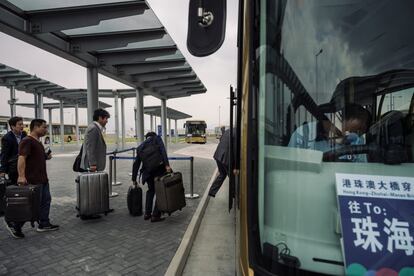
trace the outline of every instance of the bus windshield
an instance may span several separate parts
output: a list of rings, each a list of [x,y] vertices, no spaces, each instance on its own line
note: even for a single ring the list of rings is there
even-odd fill
[[[196,122],[187,121],[186,124],[186,134],[199,135],[204,135],[205,133],[206,128],[206,124],[204,121]]]
[[[413,177],[414,162],[414,40],[411,31],[414,1],[326,1],[322,0],[286,1],[260,0],[260,19],[256,49],[257,71],[258,77],[253,85],[258,88],[258,136],[258,219],[262,252],[265,255],[265,244],[273,245],[295,257],[303,270],[332,275],[344,274],[346,270],[344,266],[342,237],[336,192],[336,173],[348,174]]]

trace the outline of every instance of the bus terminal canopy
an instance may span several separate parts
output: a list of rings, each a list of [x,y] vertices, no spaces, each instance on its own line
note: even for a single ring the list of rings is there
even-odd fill
[[[190,115],[171,108],[167,107],[167,117],[168,119],[177,120],[181,120],[193,117]],[[161,117],[161,106],[146,106],[148,107],[144,107],[144,114],[151,115],[149,116]]]
[[[60,104],[58,103],[44,103],[43,106],[44,109],[58,109],[60,108]],[[17,106],[21,106],[29,108],[35,108],[36,106],[35,104],[31,103],[16,103]],[[63,108],[74,108],[77,106],[74,104],[70,104],[64,103],[63,106]],[[112,106],[103,102],[100,102],[99,104],[101,108],[108,108]],[[78,107],[81,108],[86,108],[87,106],[82,104],[78,104]]]
[[[46,0],[32,1],[9,0],[0,2],[0,31],[83,66],[88,68],[88,82],[91,74],[92,80],[96,85],[91,85],[92,90],[97,90],[97,72],[137,89],[148,95],[163,99],[183,97],[206,92],[206,88],[186,61],[174,42],[147,3],[143,0],[108,3],[96,0],[84,1],[87,5],[69,6],[71,1],[50,1]],[[48,93],[57,92],[60,88],[51,86]],[[66,91],[59,91],[61,97]]]

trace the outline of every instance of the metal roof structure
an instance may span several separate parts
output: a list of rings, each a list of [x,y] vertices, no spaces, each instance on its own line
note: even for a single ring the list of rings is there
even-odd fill
[[[176,120],[180,120],[193,117],[190,115],[171,108],[167,107],[167,118],[169,119]],[[148,107],[144,107],[144,114],[150,115],[153,116],[161,117],[161,106],[146,106]]]
[[[63,100],[65,105],[73,105],[77,104],[81,107],[87,107],[87,98],[85,93],[85,96],[73,95],[69,93],[65,95],[65,92],[71,92],[73,89],[68,89],[59,85],[30,74],[24,72],[11,67],[0,63],[0,86],[12,87],[13,86],[16,90],[23,91],[28,93],[37,94],[39,93],[46,97],[56,100]],[[104,107],[102,108],[111,107],[107,103],[99,102],[99,106]],[[44,106],[49,104],[45,103]],[[33,106],[29,106],[34,108],[34,103]]]
[[[172,39],[149,6],[144,0],[126,1],[121,2],[101,0],[73,1],[82,5],[71,6],[71,1],[52,1],[46,0],[30,1],[11,0],[0,2],[0,31],[54,54],[88,68],[95,67],[99,73],[130,86],[134,88],[138,88],[147,95],[151,95],[161,99],[168,99],[193,95],[207,91]],[[54,93],[72,100],[77,99],[78,95],[53,84],[43,82],[34,76],[31,80],[34,87],[50,94]],[[10,71],[10,75],[17,74]],[[21,84],[26,81],[21,79]]]
[[[44,103],[43,106],[44,109],[59,109],[60,107],[60,103]],[[33,103],[15,103],[15,105],[30,108],[35,108],[35,104]],[[74,104],[63,103],[63,108],[74,108],[77,106]],[[100,107],[104,108],[108,108],[112,106],[103,102],[100,102]],[[85,108],[88,106],[81,104],[79,104],[78,107],[81,108]]]

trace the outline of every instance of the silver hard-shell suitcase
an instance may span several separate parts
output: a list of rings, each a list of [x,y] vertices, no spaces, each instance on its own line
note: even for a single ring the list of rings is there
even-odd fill
[[[86,173],[82,173],[77,177],[76,181],[77,203],[78,216],[82,217],[87,216],[101,214],[106,214],[110,211],[109,204],[109,185],[108,174],[105,172],[88,172]]]

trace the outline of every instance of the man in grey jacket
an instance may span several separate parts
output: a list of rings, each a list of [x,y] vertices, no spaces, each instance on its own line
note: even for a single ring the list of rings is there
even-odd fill
[[[80,167],[85,170],[96,171],[101,171],[105,170],[106,162],[106,144],[103,136],[103,132],[110,116],[110,115],[106,110],[99,108],[94,111],[93,118],[94,121],[88,127],[86,131],[85,136]]]

